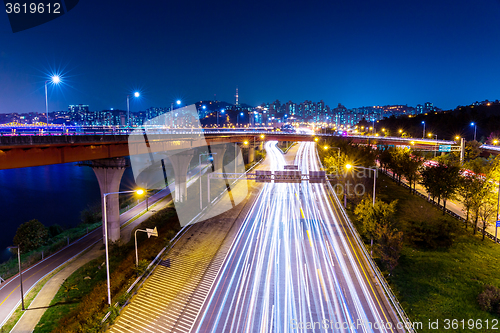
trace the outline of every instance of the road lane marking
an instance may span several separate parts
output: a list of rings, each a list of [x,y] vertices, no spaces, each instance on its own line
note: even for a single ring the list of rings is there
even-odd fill
[[[384,309],[381,305],[379,300],[368,277],[360,260],[347,232],[343,224],[344,223],[340,223],[348,241],[352,248],[358,262],[364,275],[367,282],[370,287],[375,298],[383,315],[386,320],[386,322],[390,322],[387,318]],[[331,199],[331,194],[329,194],[329,198],[332,203],[332,205],[340,218],[341,215],[338,212],[337,208],[333,202],[332,197]],[[394,333],[394,331],[391,324],[390,330]]]
[[[312,241],[310,235],[309,230],[306,230],[309,241],[311,248],[313,247]]]

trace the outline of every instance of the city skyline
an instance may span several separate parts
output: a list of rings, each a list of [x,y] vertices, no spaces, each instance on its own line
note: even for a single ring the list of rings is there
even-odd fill
[[[236,7],[229,2],[149,5],[136,10],[132,4],[102,3],[91,1],[80,4],[67,14],[46,24],[14,34],[9,29],[7,19],[0,22],[0,102],[0,113],[19,112],[44,112],[44,82],[51,73],[56,72],[62,75],[64,85],[49,88],[49,111],[61,110],[69,104],[83,103],[95,106],[96,110],[126,108],[126,96],[136,90],[141,90],[141,98],[129,100],[131,111],[143,110],[152,105],[168,105],[179,98],[189,104],[199,99],[233,101],[237,86],[241,103],[257,105],[270,100],[324,100],[326,104],[335,105],[340,102],[350,108],[362,105],[419,104],[430,100],[445,110],[477,100],[495,99],[498,89],[494,78],[499,70],[495,62],[500,51],[496,41],[499,36],[494,18],[500,11],[500,4],[491,0],[473,4],[463,1],[422,2],[418,7],[391,1],[380,3],[310,3],[307,7],[295,2],[254,3],[250,6]]]

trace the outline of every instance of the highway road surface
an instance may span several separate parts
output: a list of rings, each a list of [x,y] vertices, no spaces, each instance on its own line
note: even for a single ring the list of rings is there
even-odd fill
[[[238,233],[231,249],[210,292],[193,325],[191,332],[385,332],[405,332],[397,327],[396,316],[383,295],[376,291],[376,282],[369,278],[370,274],[344,226],[330,195],[323,184],[313,184],[303,182],[299,184],[266,184]],[[313,170],[319,170],[315,143],[301,143],[295,161],[303,173]],[[285,163],[283,155],[276,146],[276,142],[267,142],[266,146],[267,156],[271,161],[271,170],[283,170]]]

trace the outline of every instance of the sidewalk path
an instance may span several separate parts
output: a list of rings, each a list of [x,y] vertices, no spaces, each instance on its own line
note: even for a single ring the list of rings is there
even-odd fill
[[[79,268],[94,259],[104,254],[104,250],[99,249],[102,247],[100,243],[97,243],[88,251],[69,262],[64,268],[53,276],[44,286],[24,313],[11,332],[18,333],[28,333],[32,332],[47,308],[65,280]]]
[[[40,291],[31,305],[24,313],[12,331],[13,332],[32,332],[34,328],[56,294],[64,280],[68,278],[73,272],[86,263],[102,255],[104,252],[98,249],[102,246],[100,235],[102,232],[100,227],[87,235],[96,234],[92,238],[88,237],[89,238],[85,243],[87,247],[81,249],[76,253],[71,252],[75,258],[62,265],[68,265],[52,277]],[[139,225],[151,216],[171,203],[172,201],[169,196],[170,192],[168,187],[149,198],[150,205],[149,211],[145,212],[146,204],[144,201],[131,209],[121,214],[120,221],[122,225],[121,230],[121,240],[126,243],[131,239],[132,231]],[[196,167],[187,174],[192,177],[188,182],[188,187],[196,181],[200,168]],[[60,266],[58,264],[45,274],[49,274]],[[82,251],[89,246],[89,251],[85,252],[81,255]],[[140,214],[140,216],[130,223],[128,222]],[[39,296],[43,290],[43,296]],[[4,319],[7,320],[10,314]],[[206,171],[203,167],[202,172]],[[61,252],[68,248],[64,248]],[[23,278],[23,286],[25,282]],[[12,295],[12,292],[7,298]],[[72,257],[68,257],[67,260]]]
[[[463,204],[459,201],[455,200],[448,200],[446,203],[446,209],[451,211],[465,220],[466,218],[466,213],[464,212],[464,208]],[[415,187],[416,191],[418,192],[427,198],[428,194],[424,187],[418,183]],[[486,232],[494,236],[496,227],[494,223],[486,226]],[[386,171],[388,172],[381,171],[396,182],[398,182],[392,178],[392,171]],[[482,233],[482,221],[478,221],[478,226],[480,230],[478,232]],[[401,182],[408,186],[408,182],[402,176]],[[442,200],[439,207],[442,211]],[[469,215],[469,219],[471,219],[471,212]],[[498,236],[500,237],[500,232]]]

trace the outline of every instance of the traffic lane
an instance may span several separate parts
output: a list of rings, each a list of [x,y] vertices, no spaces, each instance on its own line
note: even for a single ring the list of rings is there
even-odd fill
[[[326,236],[331,235],[330,240],[333,246],[334,253],[338,275],[343,282],[343,287],[349,287],[347,295],[352,303],[361,303],[362,307],[365,311],[357,311],[351,313],[355,319],[359,319],[373,323],[377,322],[381,323],[389,321],[390,317],[388,318],[381,307],[375,294],[362,265],[358,258],[356,252],[353,258],[353,249],[349,235],[339,227],[338,220],[333,213],[331,207],[334,207],[334,202],[328,199],[330,195],[326,190],[323,185],[317,184],[309,184],[309,189],[308,194],[312,196],[310,202],[314,203],[321,215],[321,221],[323,221],[323,231]],[[319,170],[319,165],[315,152],[315,148],[314,144],[307,144],[306,153],[309,166],[312,170]],[[342,265],[342,271],[337,269]]]
[[[357,262],[360,269],[362,278],[365,282],[368,288],[368,291],[372,298],[378,311],[379,311],[382,317],[381,318],[385,323],[389,322],[393,325],[389,332],[406,332],[402,329],[399,329],[397,325],[399,322],[396,315],[384,293],[380,288],[375,277],[370,268],[356,242],[352,239],[353,237],[346,226],[347,222],[343,218],[335,204],[331,193],[328,193],[328,198],[333,208],[333,214],[336,218],[338,222],[337,227],[346,238],[348,247],[354,256],[354,260]]]
[[[257,200],[257,209],[252,210],[252,215],[247,217],[238,233],[234,244],[226,260],[214,286],[208,295],[207,299],[209,302],[203,306],[200,312],[203,316],[199,321],[197,331],[206,332],[210,331],[212,327],[216,326],[216,322],[230,311],[229,304],[226,304],[227,300],[225,296],[234,292],[238,285],[233,283],[237,279],[238,273],[243,273],[242,266],[244,262],[242,259],[244,255],[256,240],[256,237],[251,237],[260,226],[259,217],[262,214],[263,204],[267,199],[268,190],[263,189]]]

